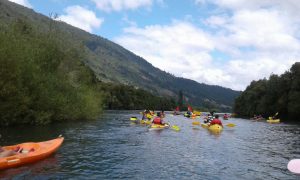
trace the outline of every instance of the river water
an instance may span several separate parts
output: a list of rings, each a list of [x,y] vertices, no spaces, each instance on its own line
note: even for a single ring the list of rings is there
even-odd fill
[[[136,111],[108,111],[97,121],[62,123],[43,126],[28,126],[4,128],[0,129],[1,138],[0,144],[4,146],[30,141],[37,142],[55,138],[61,134],[65,137],[65,141],[59,150],[53,155],[46,159],[36,163],[16,168],[0,171],[0,178],[7,179],[190,179],[210,179],[214,180],[223,179],[227,180],[242,179],[300,179],[300,176],[293,174],[287,170],[287,164],[291,159],[300,158],[300,126],[291,124],[269,124],[265,122],[255,122],[243,119],[232,118],[222,124],[233,123],[237,126],[232,128],[225,126],[221,134],[216,135],[201,127],[192,125],[193,120],[180,116],[172,116],[167,114],[165,120],[180,127],[181,131],[177,132],[171,129],[167,129],[156,131],[149,131],[147,126],[133,124],[128,120],[132,116],[141,117]],[[203,121],[202,117],[195,120]]]

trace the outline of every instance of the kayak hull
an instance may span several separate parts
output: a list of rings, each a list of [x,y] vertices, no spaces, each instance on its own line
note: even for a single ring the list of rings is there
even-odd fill
[[[22,153],[19,153],[15,155],[7,157],[0,158],[0,169],[4,169],[16,167],[26,164],[32,163],[43,159],[49,156],[55,152],[61,145],[62,144],[64,139],[63,137],[60,137],[55,139],[47,141],[34,143],[35,142],[31,142],[19,144],[11,146],[7,146],[3,147],[3,149],[8,150],[14,150],[17,148],[23,149]],[[32,152],[28,151],[30,150],[34,150]]]
[[[200,127],[207,128],[209,127],[209,123],[204,123],[200,125],[202,126]]]
[[[208,130],[214,133],[220,133],[222,131],[223,127],[221,125],[217,124],[212,124],[214,125],[210,125],[208,128]]]
[[[161,130],[166,128],[170,126],[166,124],[164,125],[156,124],[152,124],[149,129],[150,130]]]
[[[268,123],[280,123],[280,119],[275,119],[273,120],[267,120]]]
[[[152,122],[151,120],[140,120],[140,124],[150,125]]]

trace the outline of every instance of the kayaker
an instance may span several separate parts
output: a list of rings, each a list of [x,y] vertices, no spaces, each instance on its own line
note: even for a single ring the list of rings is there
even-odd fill
[[[163,109],[161,112],[161,116],[164,118],[165,117],[165,113]]]
[[[6,150],[1,147],[0,148],[0,158],[2,157],[6,157],[11,156],[18,154],[14,151],[12,150]]]
[[[210,125],[217,124],[221,125],[222,126],[223,126],[221,120],[219,119],[219,115],[215,115],[215,117],[210,123]]]
[[[213,119],[213,115],[212,117],[209,113],[204,121],[204,123],[210,123]]]
[[[144,110],[142,120],[144,120],[148,119],[147,116],[148,113],[150,113],[149,110]]]
[[[166,123],[163,122],[163,117],[161,113],[159,111],[157,114],[157,117],[154,118],[152,123],[155,124],[165,125]]]
[[[277,118],[278,114],[278,111],[272,118],[274,120],[279,118]]]

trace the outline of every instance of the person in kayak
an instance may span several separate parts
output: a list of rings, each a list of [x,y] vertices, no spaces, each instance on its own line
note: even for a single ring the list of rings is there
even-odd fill
[[[223,126],[221,120],[219,119],[219,115],[215,115],[215,117],[210,123],[210,125],[217,124],[221,125],[222,126]]]
[[[165,117],[165,113],[163,109],[161,112],[161,116],[164,118]]]
[[[142,120],[151,120],[151,118],[149,119],[149,118],[151,115],[149,110],[145,110],[143,113],[143,115]]]
[[[160,111],[159,113],[158,111],[157,115],[158,116],[154,118],[152,123],[155,124],[164,125],[167,124],[163,122],[163,116]]]
[[[0,148],[0,158],[5,157],[12,156],[17,154],[15,151],[11,150],[6,150],[1,147]]]
[[[228,119],[230,117],[225,113],[223,117],[224,119]]]
[[[205,117],[204,123],[209,123],[213,120],[213,116],[210,115],[212,114],[208,114],[207,117]]]

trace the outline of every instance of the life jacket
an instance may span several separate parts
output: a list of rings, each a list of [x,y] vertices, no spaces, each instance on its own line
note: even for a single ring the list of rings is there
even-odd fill
[[[160,117],[156,117],[155,119],[154,117],[153,123],[156,124],[162,124],[162,121]]]
[[[221,125],[222,127],[222,123],[221,120],[217,119],[213,119],[210,123],[210,125],[217,124]]]

